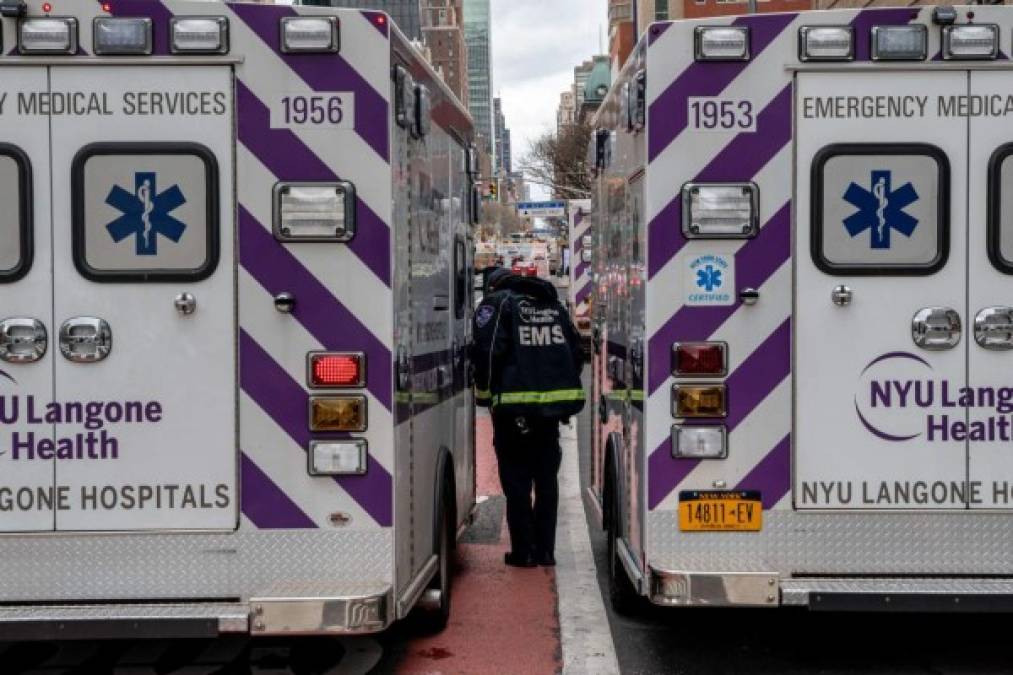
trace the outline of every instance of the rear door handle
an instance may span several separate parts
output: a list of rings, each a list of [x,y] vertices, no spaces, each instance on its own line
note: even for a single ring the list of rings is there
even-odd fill
[[[112,334],[110,326],[105,320],[94,317],[75,317],[65,321],[61,326],[59,335],[60,349],[64,357],[73,362],[82,363],[90,363],[102,361],[108,356],[112,348]]]
[[[48,336],[46,328],[42,322],[33,318],[19,317],[0,320],[0,360],[10,363],[30,363],[38,361],[45,355],[48,345]]]

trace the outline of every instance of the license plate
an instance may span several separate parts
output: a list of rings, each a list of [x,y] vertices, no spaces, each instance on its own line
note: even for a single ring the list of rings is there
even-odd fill
[[[762,506],[761,493],[757,491],[684,491],[680,493],[679,516],[680,531],[760,531],[762,524]]]

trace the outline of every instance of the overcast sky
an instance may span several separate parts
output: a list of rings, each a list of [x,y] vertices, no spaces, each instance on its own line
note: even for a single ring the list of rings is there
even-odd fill
[[[600,50],[603,32],[607,30],[607,4],[605,0],[492,0],[493,79],[494,95],[502,98],[507,127],[511,129],[514,167],[526,152],[531,141],[545,131],[554,129],[559,96],[573,81],[573,67]]]

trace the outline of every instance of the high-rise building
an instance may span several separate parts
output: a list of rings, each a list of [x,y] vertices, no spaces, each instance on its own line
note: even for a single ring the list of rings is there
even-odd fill
[[[574,81],[569,90],[561,93],[560,105],[557,111],[557,132],[565,125],[581,123],[589,120],[602,102],[611,82],[611,57],[607,55],[596,55],[574,67]]]
[[[423,29],[424,38],[430,54],[430,61],[457,97],[467,106],[468,98],[467,52],[464,41],[461,0],[422,0],[423,18],[426,25]]]
[[[464,22],[464,36],[467,49],[468,93],[468,106],[475,123],[476,132],[485,145],[483,150],[492,156],[494,135],[492,113],[491,38],[491,19],[490,0],[463,0]]]
[[[576,118],[576,99],[575,86],[571,85],[569,90],[562,92],[560,96],[560,103],[557,112],[557,132],[564,126],[575,124]]]
[[[501,98],[493,98],[493,116],[495,145],[496,149],[495,169],[497,176],[512,173],[512,154],[509,128],[507,128],[503,112]]]
[[[412,40],[423,41],[423,19],[420,0],[297,0],[296,4],[312,6],[325,6],[380,10],[388,13],[403,33]]]
[[[625,63],[636,43],[636,26],[634,18],[634,0],[608,0],[609,34],[609,53],[613,70],[618,71]]]

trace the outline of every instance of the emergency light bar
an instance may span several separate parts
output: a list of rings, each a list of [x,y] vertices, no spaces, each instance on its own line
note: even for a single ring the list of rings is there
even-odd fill
[[[363,439],[342,441],[310,441],[308,470],[310,475],[364,475],[367,470],[367,441]]]
[[[325,183],[278,183],[274,190],[274,235],[281,242],[322,242],[327,241],[346,242],[351,240],[355,233],[355,190],[353,184],[343,181]]]
[[[725,426],[687,426],[673,425],[671,430],[672,456],[676,458],[709,459],[723,459],[727,457],[727,432]]]
[[[683,235],[689,239],[741,239],[755,237],[759,227],[759,188],[753,183],[731,183],[717,184],[687,183],[682,190],[683,218],[682,225]]]
[[[337,17],[285,17],[281,18],[282,51],[288,53],[337,53],[340,48],[340,35]]]
[[[925,60],[927,55],[927,29],[925,25],[917,24],[891,26],[874,26],[871,30],[871,58],[875,61],[918,61]]]
[[[173,17],[170,22],[171,52],[178,54],[226,54],[229,50],[229,26],[228,19],[223,16],[209,16],[205,17]]]
[[[95,55],[150,55],[152,51],[152,19],[144,17],[125,18],[113,17],[95,17],[93,24],[93,46]]]
[[[48,55],[76,53],[78,48],[78,23],[76,18],[70,17],[23,18],[18,27],[18,49],[20,54],[39,54]]]
[[[945,60],[963,59],[974,60],[989,60],[998,58],[999,44],[999,27],[995,24],[976,24],[972,25],[953,25],[942,27],[942,40],[943,46],[942,55]]]
[[[850,61],[854,59],[854,32],[852,26],[804,26],[799,29],[799,59],[804,62],[815,61]]]
[[[695,28],[695,60],[700,61],[745,61],[750,58],[749,47],[749,28],[742,26],[704,26]]]

